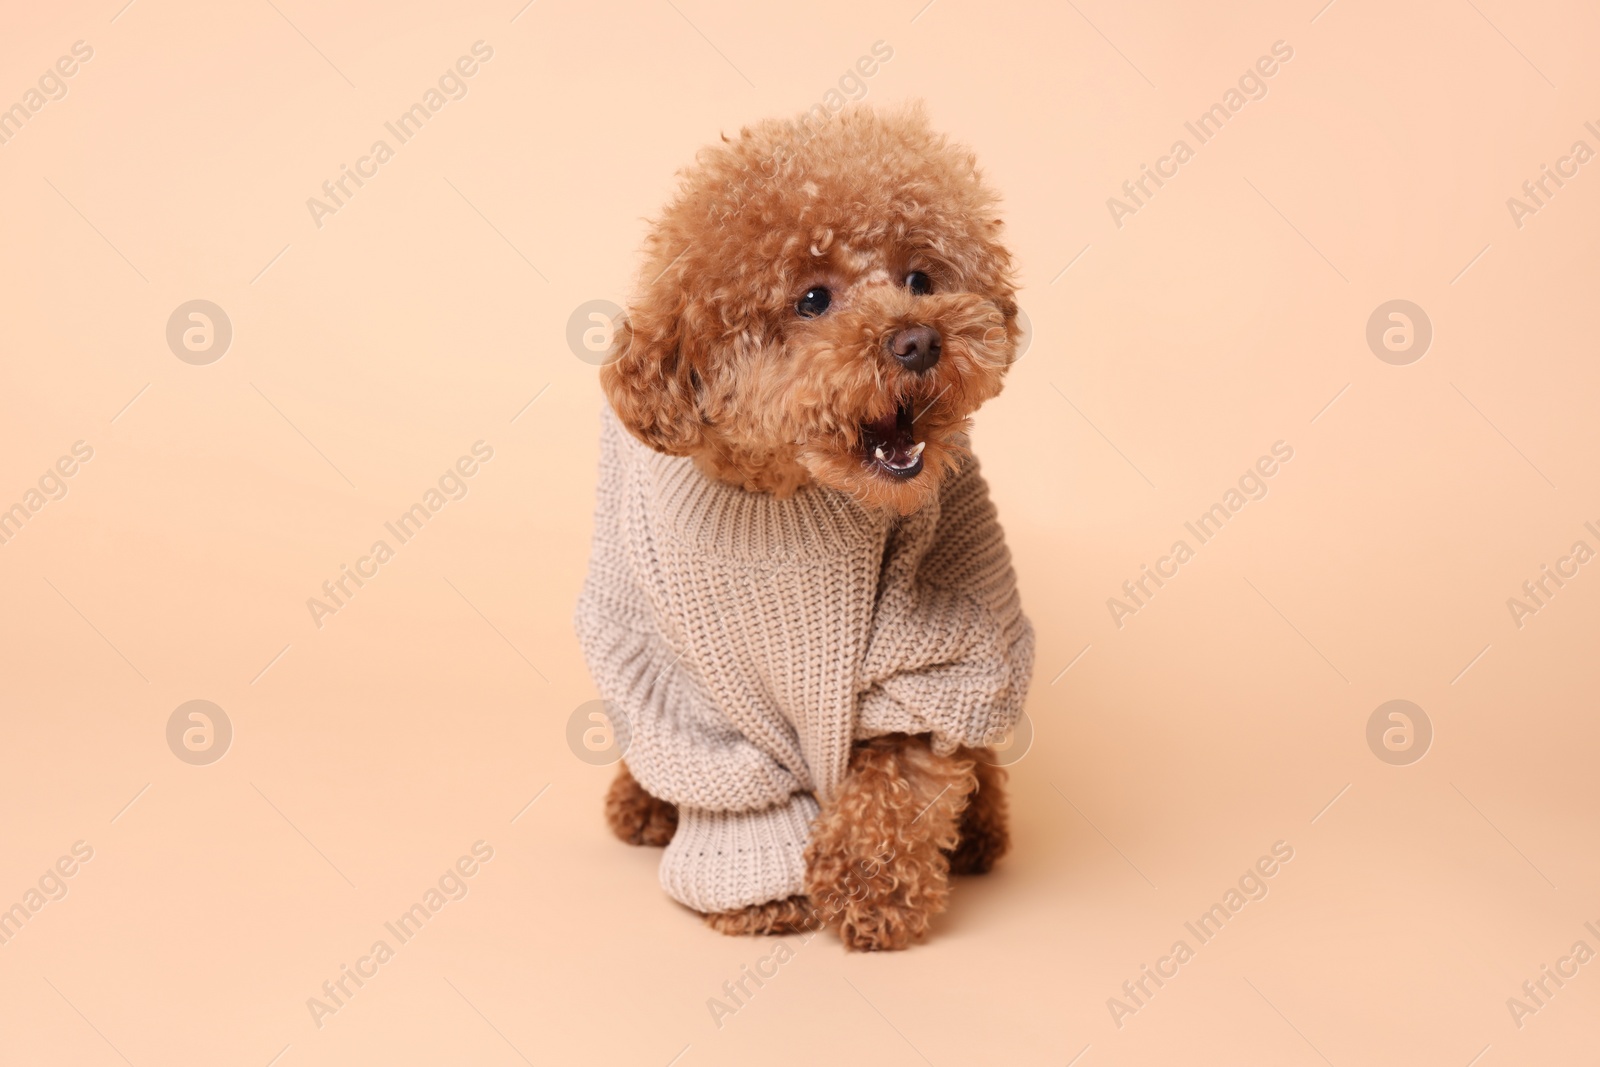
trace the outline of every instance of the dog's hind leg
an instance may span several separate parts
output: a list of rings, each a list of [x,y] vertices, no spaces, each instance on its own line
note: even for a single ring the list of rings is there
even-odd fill
[[[1009,849],[1008,805],[1004,787],[1007,775],[1005,770],[994,762],[995,756],[991,749],[963,749],[957,755],[973,759],[977,785],[961,817],[959,828],[960,843],[949,855],[951,874],[987,874]]]
[[[662,847],[670,842],[676,830],[678,815],[675,805],[652,796],[632,776],[625,763],[619,763],[619,773],[609,788],[605,800],[605,815],[608,826],[619,839],[630,844]]]
[[[733,936],[756,935],[780,935],[821,928],[820,923],[807,898],[801,894],[779,900],[730,911],[703,915],[707,925],[720,932]]]

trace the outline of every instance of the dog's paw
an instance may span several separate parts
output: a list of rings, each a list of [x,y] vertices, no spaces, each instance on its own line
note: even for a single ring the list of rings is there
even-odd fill
[[[846,948],[853,951],[887,951],[907,948],[926,937],[932,918],[946,909],[949,861],[933,841],[901,838],[884,848],[861,848],[868,843],[848,833],[833,836],[825,832],[811,842],[806,883],[807,892],[822,921],[836,930]]]
[[[926,908],[909,906],[891,901],[875,901],[869,904],[847,907],[837,929],[841,940],[849,951],[890,951],[903,950],[922,940],[927,935],[930,913]]]
[[[805,895],[796,895],[784,899],[750,906],[725,912],[705,914],[703,917],[707,925],[721,933],[732,936],[761,935],[779,935],[818,929],[822,925]]]
[[[806,887],[822,919],[836,930],[846,948],[853,951],[888,951],[904,949],[926,938],[932,918],[945,910],[948,897],[948,859],[931,843],[902,841],[900,851],[866,860],[843,850],[814,852]]]
[[[945,910],[949,889],[950,852],[959,848],[958,821],[976,781],[971,759],[935,756],[926,741],[897,734],[858,744],[853,754],[849,776],[813,825],[813,837],[807,849],[806,892],[826,924],[836,929],[847,948],[861,952],[905,949],[926,936],[932,918]]]
[[[629,844],[662,847],[671,842],[677,827],[678,813],[675,805],[652,796],[635,780],[624,764],[619,764],[619,774],[610,787],[605,800],[605,815],[608,826],[619,839]]]

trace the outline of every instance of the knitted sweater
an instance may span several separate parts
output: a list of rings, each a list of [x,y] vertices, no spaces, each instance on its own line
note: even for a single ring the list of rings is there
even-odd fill
[[[612,710],[629,769],[647,792],[679,807],[678,828],[661,861],[660,880],[671,897],[702,912],[724,911],[801,893],[809,825],[845,775],[852,741],[895,732],[930,734],[937,753],[996,742],[1020,717],[1033,662],[1033,633],[1021,610],[1008,551],[975,459],[968,459],[930,504],[904,519],[866,509],[839,491],[808,486],[787,499],[749,492],[703,475],[690,459],[659,454],[631,437],[608,408],[603,415],[598,501],[590,567],[577,608],[576,629],[595,683]]]

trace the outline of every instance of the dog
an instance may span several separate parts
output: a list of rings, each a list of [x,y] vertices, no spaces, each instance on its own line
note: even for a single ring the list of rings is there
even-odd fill
[[[920,105],[881,111],[862,104],[827,117],[759,123],[702,151],[648,235],[641,279],[600,376],[614,430],[604,443],[594,553],[576,619],[586,658],[630,748],[604,801],[607,825],[623,842],[664,847],[662,885],[724,934],[772,934],[832,927],[849,950],[900,950],[922,939],[947,902],[951,874],[985,874],[1009,848],[1005,775],[992,749],[1020,716],[1032,667],[1033,633],[1020,608],[1011,561],[968,441],[970,415],[1000,391],[1020,338],[1012,259],[1001,241],[1002,219],[970,152],[933,131]]]

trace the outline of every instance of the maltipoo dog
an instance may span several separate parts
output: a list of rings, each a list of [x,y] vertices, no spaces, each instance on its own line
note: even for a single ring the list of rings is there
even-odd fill
[[[899,949],[919,940],[946,905],[950,874],[987,872],[1008,846],[1003,776],[991,749],[1020,717],[1033,663],[1033,633],[1020,608],[1010,556],[967,436],[971,413],[999,392],[1020,338],[1010,256],[1000,242],[1002,223],[970,153],[931,131],[920,108],[878,112],[861,106],[831,117],[762,123],[703,151],[649,235],[641,283],[601,379],[607,397],[593,553],[576,624],[595,681],[629,747],[605,804],[609,825],[623,841],[666,847],[659,872],[666,892],[727,934],[776,933],[832,926],[851,950]]]

